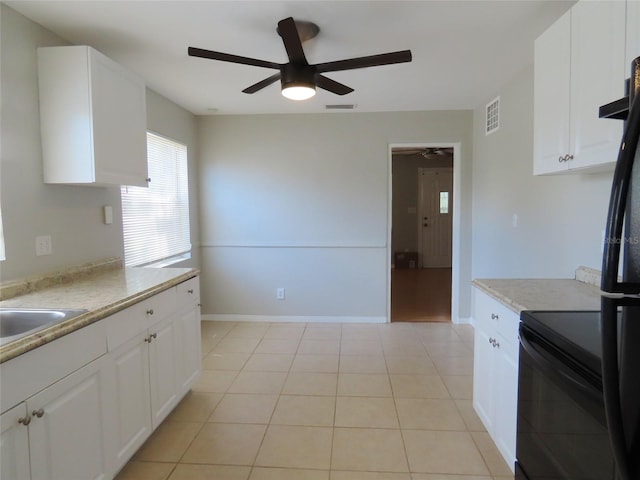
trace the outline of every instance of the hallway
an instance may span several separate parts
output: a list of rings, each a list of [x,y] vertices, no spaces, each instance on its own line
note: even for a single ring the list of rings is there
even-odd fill
[[[451,322],[451,268],[428,268],[426,269],[392,269],[391,304],[391,322]]]

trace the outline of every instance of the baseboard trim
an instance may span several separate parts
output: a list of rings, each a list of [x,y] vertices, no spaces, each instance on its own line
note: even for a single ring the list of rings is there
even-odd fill
[[[386,317],[341,316],[298,316],[276,315],[247,315],[225,314],[202,314],[200,318],[204,321],[252,322],[292,323],[386,323]]]

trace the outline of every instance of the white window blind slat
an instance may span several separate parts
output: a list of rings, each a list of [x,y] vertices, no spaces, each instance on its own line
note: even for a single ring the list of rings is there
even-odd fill
[[[123,231],[125,250],[125,266],[145,265],[186,253],[191,251],[189,214],[187,160],[187,146],[155,134],[147,132],[148,169],[151,180],[148,188],[125,186],[121,186],[121,193],[123,217]]]

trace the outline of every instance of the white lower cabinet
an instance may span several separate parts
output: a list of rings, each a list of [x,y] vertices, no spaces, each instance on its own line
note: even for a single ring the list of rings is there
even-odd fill
[[[6,362],[0,366],[2,407],[10,407],[1,414],[0,475],[1,480],[104,480],[113,478],[193,385],[200,373],[200,323],[198,277],[147,299],[105,319]]]
[[[21,403],[0,416],[0,425],[1,429],[0,444],[0,479],[19,479],[30,480],[29,448],[29,440],[27,427],[24,424],[31,421],[30,415],[27,415],[26,403]]]
[[[517,416],[518,368],[519,341],[518,336],[519,316],[499,302],[474,288],[474,309],[475,331],[473,401],[474,408],[503,457],[513,472],[515,465],[515,452]]]

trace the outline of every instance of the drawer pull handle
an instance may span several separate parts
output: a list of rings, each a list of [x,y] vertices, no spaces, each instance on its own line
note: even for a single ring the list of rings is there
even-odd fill
[[[22,417],[18,419],[18,423],[24,425],[24,426],[28,426],[29,425],[31,421],[31,417],[29,416],[25,416],[27,417]]]
[[[197,306],[200,307],[203,305],[200,303],[198,303]]]
[[[498,343],[495,339],[494,341],[494,345],[493,343],[494,348],[500,348],[500,346],[499,341]]]
[[[151,343],[153,339],[157,338],[157,333],[152,333],[154,334],[150,334],[147,338],[144,339],[145,342],[150,343]]]
[[[190,294],[193,294],[194,292],[194,290],[193,289],[189,289],[187,292]]]
[[[152,309],[148,309],[146,312],[147,315],[152,315],[154,314],[154,310]]]
[[[43,408],[40,408],[40,409],[32,411],[32,415],[37,417],[40,418],[44,415],[44,411]]]
[[[493,320],[497,320],[499,319],[499,315],[492,313],[491,315],[491,319]]]

